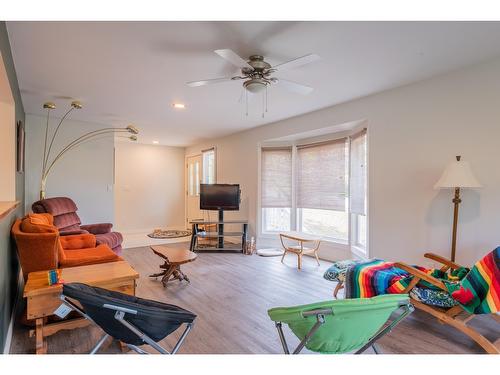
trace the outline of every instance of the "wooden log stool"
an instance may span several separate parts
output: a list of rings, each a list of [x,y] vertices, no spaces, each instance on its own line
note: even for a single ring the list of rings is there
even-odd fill
[[[161,281],[164,287],[166,287],[168,281],[175,280],[183,281],[184,280],[190,283],[189,278],[181,270],[180,265],[191,262],[197,258],[197,254],[187,249],[181,249],[169,247],[162,245],[150,247],[153,252],[160,257],[165,260],[163,264],[159,266],[162,271],[148,276],[151,277],[162,277]]]

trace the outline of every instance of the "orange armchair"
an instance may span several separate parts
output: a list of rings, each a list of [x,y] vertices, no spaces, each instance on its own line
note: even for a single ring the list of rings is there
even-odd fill
[[[60,237],[58,229],[53,224],[53,217],[49,214],[29,214],[25,218],[16,220],[12,228],[12,233],[17,245],[17,249],[25,281],[30,272],[103,263],[122,260],[119,256],[114,253],[109,246],[103,244],[96,246],[96,239],[94,235],[88,234],[80,234]]]

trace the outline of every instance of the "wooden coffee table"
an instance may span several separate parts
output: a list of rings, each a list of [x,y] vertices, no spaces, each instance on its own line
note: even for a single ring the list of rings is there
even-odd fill
[[[180,266],[183,264],[191,262],[197,258],[197,254],[187,249],[174,248],[162,245],[155,246],[150,246],[151,250],[157,255],[165,260],[164,264],[160,265],[161,272],[150,275],[148,276],[156,278],[162,276],[161,282],[165,288],[168,281],[176,279],[180,281],[185,280],[189,283],[190,281],[188,277],[181,271]]]
[[[88,325],[89,321],[83,318],[62,321],[46,325],[46,317],[51,316],[62,303],[60,299],[62,288],[60,284],[49,286],[48,281],[47,271],[29,272],[23,295],[27,300],[27,319],[35,319],[36,325],[34,332],[36,336],[36,354],[42,354],[47,352],[46,337],[54,334],[61,330],[79,328]],[[78,282],[128,294],[135,295],[135,280],[139,278],[139,274],[125,261],[120,261],[93,265],[60,269],[61,274],[60,278],[66,283]]]

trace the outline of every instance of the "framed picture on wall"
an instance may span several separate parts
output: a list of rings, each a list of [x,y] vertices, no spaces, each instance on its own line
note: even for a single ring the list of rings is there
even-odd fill
[[[17,151],[16,168],[17,172],[22,173],[24,172],[25,156],[25,136],[24,125],[22,121],[18,121],[16,125],[17,143]]]

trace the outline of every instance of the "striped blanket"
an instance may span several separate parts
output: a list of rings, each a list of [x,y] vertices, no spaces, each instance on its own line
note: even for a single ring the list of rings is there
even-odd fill
[[[500,311],[500,247],[497,248],[478,261],[471,270],[461,282],[460,284],[455,284],[444,281],[444,283],[452,297],[460,303],[467,312],[475,314],[481,314],[496,313]]]
[[[395,294],[402,293],[407,287],[412,280],[412,276],[404,270],[395,267],[393,262],[387,262],[378,259],[374,259],[354,266],[349,268],[346,274],[345,289],[346,287],[346,298],[368,298],[383,294]],[[455,283],[460,281],[470,270],[466,268],[461,268],[447,273],[437,269],[429,269],[418,266],[412,266],[417,269],[433,277]],[[440,289],[423,280],[417,284],[421,287],[432,289]]]
[[[500,305],[500,273],[499,268],[500,246],[476,263],[472,269],[462,268],[448,272],[443,272],[437,269],[429,269],[417,266],[415,268],[443,281],[452,297],[464,307],[469,312],[479,314],[498,312]],[[345,298],[368,298],[382,294],[395,294],[403,292],[412,280],[412,276],[405,271],[395,267],[394,263],[376,259],[351,266],[347,271],[345,282]],[[439,289],[424,281],[420,281],[417,286],[432,289]]]
[[[389,294],[388,289],[399,280],[411,276],[405,271],[394,267],[394,263],[385,261],[378,259],[375,259],[354,265],[347,270],[345,282],[345,294],[346,298],[368,298],[383,294]]]

